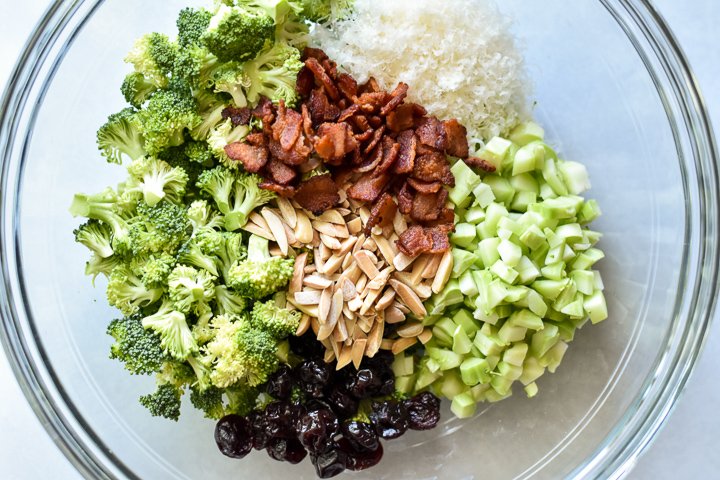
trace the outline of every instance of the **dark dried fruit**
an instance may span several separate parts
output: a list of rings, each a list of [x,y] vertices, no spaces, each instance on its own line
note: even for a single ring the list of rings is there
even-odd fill
[[[382,380],[376,371],[368,368],[362,368],[355,373],[347,384],[348,391],[354,396],[359,399],[367,398],[374,395],[378,395],[380,387],[382,386]]]
[[[290,397],[292,390],[293,383],[291,371],[288,366],[282,366],[269,377],[266,387],[267,393],[274,398],[281,400],[285,400]]]
[[[440,420],[440,399],[431,393],[427,392],[423,392],[404,402],[408,415],[408,425],[410,429],[417,430],[428,430],[434,428]]]
[[[272,458],[279,461],[285,461],[294,464],[300,463],[307,455],[307,452],[300,442],[296,439],[289,439],[279,438],[272,440],[267,448],[268,455]]]
[[[319,455],[311,455],[311,460],[315,467],[318,478],[331,478],[341,473],[346,469],[347,461],[347,454],[335,446],[334,448],[331,448]]]
[[[214,436],[219,449],[226,456],[239,459],[243,458],[252,450],[253,442],[252,428],[250,422],[245,418],[238,415],[229,415],[224,417],[217,423]]]
[[[343,436],[346,439],[354,446],[356,450],[375,450],[379,444],[378,437],[373,425],[364,422],[352,421],[341,425]]]
[[[334,386],[330,390],[330,392],[327,396],[328,401],[332,408],[340,418],[348,418],[353,416],[357,412],[358,406],[357,400],[348,392],[345,389],[338,386]]]
[[[319,454],[325,451],[330,445],[334,436],[339,432],[339,424],[336,414],[329,409],[320,409],[318,410],[308,411],[297,423],[298,438],[303,446],[310,452],[314,454]]]
[[[394,400],[388,400],[380,402],[373,402],[370,418],[375,428],[376,433],[382,438],[387,439],[392,439],[397,438],[404,434],[408,428],[408,419],[407,412],[403,404]]]
[[[382,444],[378,443],[375,449],[369,450],[366,449],[360,450],[355,449],[353,445],[343,439],[338,442],[340,449],[347,455],[346,467],[348,470],[355,471],[363,470],[369,468],[378,464],[383,456],[383,449]]]

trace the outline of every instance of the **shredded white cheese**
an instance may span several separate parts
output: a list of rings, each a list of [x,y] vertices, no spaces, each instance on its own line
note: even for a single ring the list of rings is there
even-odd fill
[[[509,30],[509,23],[489,0],[355,0],[353,13],[349,18],[336,20],[326,26],[317,26],[312,33],[314,44],[322,49],[343,68],[363,83],[372,75],[384,89],[391,90],[401,81],[410,85],[408,100],[422,105],[432,114],[442,119],[456,118],[468,128],[468,134],[473,142],[481,144],[496,135],[506,135],[512,127],[529,118],[527,103],[528,89],[522,57]]]

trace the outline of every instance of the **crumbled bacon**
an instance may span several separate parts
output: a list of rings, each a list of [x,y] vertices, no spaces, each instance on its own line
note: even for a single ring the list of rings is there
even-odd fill
[[[279,141],[281,148],[287,152],[293,149],[301,135],[303,123],[302,115],[296,111],[286,108],[283,101],[281,101],[278,110],[277,116],[272,128],[273,139]]]
[[[411,130],[406,130],[396,137],[400,146],[398,159],[393,170],[397,174],[405,174],[410,173],[414,170],[417,145],[417,139],[415,133]]]
[[[315,143],[315,149],[318,155],[329,164],[334,165],[340,165],[345,156],[358,148],[358,144],[353,135],[351,128],[345,123],[324,123],[319,128],[317,132],[317,139]]]
[[[383,174],[392,168],[396,161],[399,155],[400,145],[390,137],[384,137],[382,147],[382,160],[375,170],[375,175]]]
[[[352,104],[352,105],[348,107],[341,112],[340,113],[338,119],[337,117],[337,122],[343,122],[349,119],[353,116],[360,111],[360,106],[356,104]]]
[[[451,119],[444,122],[443,123],[447,139],[447,146],[446,151],[449,155],[460,158],[467,158],[469,153],[469,147],[467,137],[467,129],[455,119]]]
[[[301,165],[307,161],[311,152],[311,148],[304,144],[304,140],[301,136],[292,149],[288,151],[283,149],[279,142],[271,138],[269,142],[269,149],[272,157],[276,158],[288,165],[295,166]]]
[[[426,194],[419,192],[415,194],[410,213],[410,217],[417,222],[426,222],[435,220],[439,217],[440,211],[443,206],[440,202],[440,192]]]
[[[400,190],[397,195],[398,201],[398,207],[400,212],[404,215],[409,215],[410,211],[411,211],[414,197],[414,195],[409,186],[407,182],[404,182]]]
[[[359,165],[355,169],[356,172],[361,173],[375,171],[383,159],[383,147],[378,147],[373,151],[372,156],[368,157]]]
[[[426,117],[419,126],[416,131],[418,135],[420,143],[441,152],[445,151],[447,147],[447,134],[444,125],[435,117]]]
[[[442,229],[436,227],[434,228],[425,229],[430,233],[432,240],[433,245],[429,253],[442,253],[446,251],[450,250],[450,245],[449,240],[448,233]]]
[[[416,179],[426,182],[432,182],[439,181],[447,185],[454,186],[454,179],[445,155],[439,152],[433,152],[418,156],[415,160],[415,164],[411,176]]]
[[[280,161],[276,159],[271,159],[266,166],[266,170],[274,182],[283,185],[287,185],[294,181],[297,176],[296,171]]]
[[[397,209],[397,206],[391,195],[385,192],[380,197],[374,204],[371,210],[370,216],[365,227],[365,234],[369,236],[373,227],[376,226],[384,227],[392,223]]]
[[[310,58],[313,58],[322,63],[324,61],[329,59],[326,53],[321,49],[314,48],[310,47],[306,47],[303,51],[301,58],[302,61],[305,61]]]
[[[257,132],[253,133],[249,133],[245,139],[246,143],[258,147],[267,147],[267,137],[262,133]]]
[[[224,120],[230,118],[233,126],[246,125],[249,123],[251,116],[251,110],[248,108],[240,108],[229,106],[222,110],[221,114],[221,118]]]
[[[394,110],[403,102],[407,95],[408,89],[409,88],[406,83],[400,82],[395,89],[391,94],[391,99],[381,108],[380,113],[382,116],[386,116]]]
[[[356,183],[349,188],[347,192],[348,197],[360,201],[370,203],[374,202],[386,188],[391,179],[388,174],[383,174],[379,176],[374,176],[373,172],[368,172],[359,178]]]
[[[340,114],[340,109],[335,105],[331,104],[325,92],[321,89],[314,89],[310,94],[309,100],[307,104],[314,125],[318,125],[327,122],[335,122]]]
[[[225,146],[224,150],[230,159],[241,162],[245,170],[252,173],[257,173],[263,168],[268,161],[268,152],[266,148],[261,146],[255,146],[248,143],[239,142],[235,142]]]
[[[316,84],[324,88],[325,91],[330,98],[336,102],[339,98],[339,93],[337,88],[332,79],[325,70],[320,62],[315,57],[310,57],[305,60],[305,65],[312,73],[315,78]]]
[[[315,80],[313,75],[311,71],[307,67],[303,66],[299,72],[296,82],[296,92],[302,97],[307,97],[315,87]]]
[[[268,129],[272,123],[275,117],[275,108],[271,101],[266,97],[261,97],[258,104],[252,111],[252,115],[256,118],[262,121],[264,128]]]
[[[259,188],[271,191],[276,193],[282,197],[291,198],[295,195],[296,189],[291,186],[285,186],[275,183],[271,181],[266,181],[259,184]]]
[[[320,215],[325,211],[336,206],[340,202],[340,198],[337,185],[329,174],[325,174],[312,177],[300,184],[295,194],[294,199],[302,207],[316,215]]]
[[[454,230],[454,211],[450,208],[443,208],[438,216],[437,220],[425,223],[426,226],[436,228],[447,233]]]
[[[383,126],[378,129],[374,131],[371,141],[367,144],[363,150],[363,153],[368,154],[373,151],[378,144],[379,144],[383,137],[385,131],[385,127]]]
[[[347,99],[352,101],[353,98],[357,96],[358,91],[358,87],[357,83],[354,78],[347,74],[342,73],[337,76],[337,86],[340,91],[344,96]]]
[[[413,225],[402,233],[396,243],[399,250],[407,256],[414,257],[423,253],[428,252],[433,249],[433,241],[432,234],[426,229],[418,225]]]
[[[427,194],[438,192],[442,186],[441,182],[438,181],[434,182],[424,182],[417,180],[413,178],[408,178],[406,182],[418,192]]]
[[[483,159],[476,157],[469,157],[464,159],[465,163],[472,167],[479,168],[489,173],[495,172],[496,169],[494,165],[487,161]]]

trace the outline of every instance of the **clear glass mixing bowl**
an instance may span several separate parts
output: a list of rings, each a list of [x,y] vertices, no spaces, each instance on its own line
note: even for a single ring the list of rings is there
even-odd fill
[[[668,415],[696,360],[713,311],[718,270],[718,181],[715,151],[704,107],[690,72],[670,32],[649,3],[641,0],[559,1],[532,2],[514,0],[502,2],[524,47],[537,105],[534,113],[564,156],[587,164],[604,215],[594,226],[605,234],[601,244],[608,257],[601,263],[611,318],[600,325],[582,329],[558,373],[541,378],[539,397],[529,401],[521,394],[485,409],[471,421],[446,423],[435,431],[409,434],[390,444],[380,467],[353,475],[357,478],[511,478],[612,477],[626,473]],[[102,285],[93,288],[82,272],[87,252],[73,242],[72,231],[77,222],[66,211],[74,191],[96,191],[119,180],[123,170],[106,165],[95,150],[94,133],[109,113],[122,107],[119,86],[127,69],[120,61],[136,37],[151,30],[172,32],[176,12],[188,1],[68,0],[54,3],[30,40],[3,98],[0,143],[2,167],[0,236],[2,340],[30,403],[58,445],[85,476],[95,478],[314,478],[309,462],[294,468],[257,453],[240,462],[221,457],[212,440],[214,424],[187,408],[178,424],[150,417],[136,399],[153,388],[151,378],[132,378],[106,355],[110,341],[104,330],[115,312],[105,305]]]

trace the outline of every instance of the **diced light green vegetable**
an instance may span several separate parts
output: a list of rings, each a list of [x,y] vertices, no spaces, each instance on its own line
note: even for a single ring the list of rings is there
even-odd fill
[[[412,375],[414,371],[414,360],[412,356],[406,356],[402,354],[395,356],[394,361],[392,367],[394,373],[396,377]]]
[[[449,198],[452,203],[459,207],[467,206],[471,201],[470,195],[474,188],[480,183],[481,179],[465,162],[460,160],[455,162],[451,169],[456,181],[455,186],[449,191]]]
[[[525,391],[528,398],[532,398],[536,396],[538,392],[538,388],[537,383],[533,382],[524,387],[524,391]]]
[[[535,122],[530,121],[520,124],[511,131],[509,137],[510,141],[518,145],[522,146],[534,141],[543,141],[545,132],[543,128]]]
[[[476,231],[475,226],[469,223],[460,223],[455,225],[455,229],[454,233],[450,237],[453,244],[464,248],[468,248],[473,242],[476,236]]]
[[[489,383],[491,379],[489,366],[487,360],[484,358],[467,358],[460,366],[461,377],[464,383],[469,386],[473,386],[479,383]]]
[[[511,141],[498,137],[494,137],[478,152],[478,156],[484,159],[490,163],[495,167],[498,174],[502,172],[503,161],[505,158],[512,145]]]
[[[454,397],[451,404],[451,411],[459,418],[468,418],[475,414],[477,407],[476,401],[475,400],[470,392],[464,393]]]

